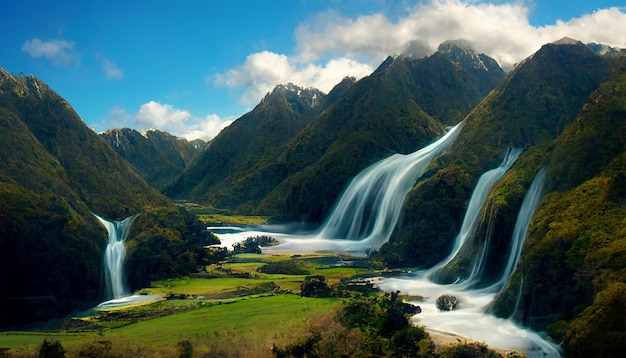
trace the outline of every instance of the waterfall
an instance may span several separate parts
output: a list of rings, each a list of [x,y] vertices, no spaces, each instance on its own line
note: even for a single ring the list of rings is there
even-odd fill
[[[107,229],[108,235],[108,243],[105,251],[104,262],[106,289],[106,294],[108,298],[118,299],[131,294],[127,288],[124,273],[124,263],[126,252],[124,242],[128,236],[133,221],[136,216],[131,216],[121,221],[109,221],[95,214],[94,215],[103,225]]]
[[[389,239],[399,217],[405,197],[415,184],[416,180],[422,175],[432,160],[450,145],[454,140],[459,132],[461,125],[451,128],[441,139],[417,151],[407,155],[395,154],[370,166],[355,177],[342,195],[320,231],[319,236],[329,239],[341,239],[362,241],[371,247],[378,248]]]
[[[292,251],[329,250],[349,252],[358,255],[364,255],[367,250],[379,248],[388,241],[399,218],[405,197],[428,167],[431,161],[451,145],[463,126],[459,123],[438,140],[419,150],[407,155],[395,154],[368,167],[354,178],[336,203],[331,213],[323,225],[314,233],[307,235],[292,235],[271,233],[281,244],[265,249],[269,251]],[[226,242],[231,242],[234,234],[242,240],[246,237],[263,233],[246,232],[240,233],[219,235]]]
[[[484,342],[494,347],[520,350],[529,357],[561,357],[560,347],[556,344],[547,341],[535,332],[518,326],[510,319],[503,319],[492,316],[486,312],[500,290],[509,280],[518,263],[523,245],[531,219],[542,196],[542,191],[547,172],[546,168],[542,168],[536,175],[526,194],[519,212],[512,237],[508,260],[499,280],[490,286],[482,289],[473,289],[469,281],[451,284],[437,284],[430,279],[434,269],[422,271],[403,278],[387,278],[378,282],[378,286],[385,291],[401,291],[425,298],[419,304],[422,309],[419,319],[420,324],[434,330],[450,333]],[[455,311],[441,312],[436,307],[436,298],[443,294],[451,294],[461,299],[461,308]],[[435,267],[440,269],[453,259],[466,239],[462,237],[461,242],[456,244],[452,253],[443,263]],[[510,167],[520,153],[512,151],[498,170]],[[514,314],[518,307],[524,281],[522,276],[515,306]],[[473,272],[479,272],[481,267],[474,267]],[[464,220],[463,227],[472,226]],[[482,184],[480,179],[475,193]],[[491,177],[494,183],[498,178]],[[473,195],[471,201],[475,201]]]
[[[547,170],[544,166],[536,175],[528,190],[524,199],[517,218],[512,238],[510,254],[505,268],[499,280],[494,285],[499,289],[503,287],[509,280],[519,260],[524,241],[527,235],[527,231],[529,227],[531,219],[539,202],[542,197],[542,191],[546,176]]]
[[[482,208],[493,186],[511,167],[522,151],[518,148],[508,150],[502,163],[497,168],[487,171],[480,177],[472,194],[460,231],[455,239],[451,253],[443,260],[428,271],[428,276],[434,279],[438,277],[442,269],[452,261],[458,254],[467,240],[472,238],[477,228],[482,210]]]

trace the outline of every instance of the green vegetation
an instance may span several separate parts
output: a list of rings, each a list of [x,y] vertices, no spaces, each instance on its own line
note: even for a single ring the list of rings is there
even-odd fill
[[[219,225],[259,225],[267,223],[268,217],[263,216],[243,215],[231,215],[212,213],[214,214],[198,214],[197,216],[200,221],[206,224]]]
[[[128,241],[131,288],[137,288],[155,279],[188,274],[219,257],[212,257],[202,246],[217,242],[194,217],[179,209],[136,174],[134,170],[79,118],[68,103],[34,76],[12,76],[0,68],[0,203],[0,327],[4,329],[12,326],[64,316],[75,310],[101,301],[104,295],[101,290],[102,264],[107,235],[105,230],[92,213],[114,221],[140,213]]]
[[[154,129],[141,133],[132,129],[124,128],[122,129],[111,129],[99,135],[123,158],[130,163],[137,172],[153,187],[160,190],[173,181],[198,154],[202,152],[206,144],[202,140],[198,139],[190,142],[185,139],[175,137],[167,133]]]
[[[462,59],[458,51],[452,55],[455,44],[449,43],[443,53],[420,59],[409,57],[388,58],[372,75],[355,82],[348,78],[334,88],[327,96],[317,93],[318,105],[312,107],[280,85],[253,110],[240,118],[218,135],[207,148],[165,192],[172,198],[190,200],[240,213],[270,215],[275,219],[320,222],[330,210],[335,199],[357,173],[374,162],[394,153],[410,153],[432,141],[444,131],[446,125],[457,123],[504,77],[504,73],[494,61],[482,56],[488,68],[475,68]]]
[[[437,308],[441,311],[450,311],[455,310],[459,307],[460,303],[459,299],[456,297],[451,295],[445,294],[436,299],[436,304]]]

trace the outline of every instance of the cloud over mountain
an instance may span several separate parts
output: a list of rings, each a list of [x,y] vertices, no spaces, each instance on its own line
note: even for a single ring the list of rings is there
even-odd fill
[[[514,65],[536,51],[544,44],[568,36],[586,43],[594,42],[607,44],[616,47],[626,47],[626,14],[623,8],[608,8],[565,21],[561,20],[546,26],[533,26],[530,21],[532,6],[530,2],[525,1],[489,3],[455,0],[429,0],[407,9],[404,15],[393,18],[381,13],[377,13],[350,18],[333,11],[324,12],[299,25],[295,31],[296,46],[293,54],[281,54],[264,51],[248,55],[244,63],[214,77],[215,84],[244,90],[239,100],[246,104],[255,103],[276,84],[290,82],[306,87],[312,86],[326,91],[346,75],[360,78],[366,75],[386,57],[393,54],[403,54],[421,57],[434,52],[439,44],[447,40],[462,39],[469,43],[475,50],[493,57],[506,70],[512,69]]]
[[[191,140],[196,139],[210,140],[233,121],[230,119],[224,119],[215,114],[209,114],[204,117],[198,117],[193,115],[187,110],[176,108],[169,104],[162,104],[154,101],[150,101],[140,106],[136,114],[132,115],[126,112],[123,108],[115,107],[109,112],[109,118],[114,125],[119,128],[127,127],[139,130],[146,130],[152,128],[158,128],[179,137]]]

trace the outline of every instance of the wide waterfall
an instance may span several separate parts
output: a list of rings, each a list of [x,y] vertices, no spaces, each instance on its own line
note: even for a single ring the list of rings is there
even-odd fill
[[[467,241],[472,238],[476,231],[484,204],[493,186],[511,167],[521,153],[521,149],[514,148],[508,150],[500,166],[484,173],[479,179],[473,192],[459,233],[456,237],[453,246],[452,251],[443,261],[431,268],[428,272],[428,276],[433,279],[438,279],[440,273],[459,253]]]
[[[499,282],[485,289],[471,289],[467,282],[447,285],[435,283],[428,277],[452,261],[476,230],[483,205],[493,186],[511,167],[521,153],[521,149],[508,149],[501,166],[482,174],[473,193],[460,232],[455,241],[450,255],[434,268],[408,275],[402,278],[384,278],[377,285],[385,291],[402,291],[424,298],[417,303],[423,311],[414,319],[431,330],[453,334],[484,342],[495,348],[520,350],[530,357],[560,357],[559,347],[544,340],[535,332],[519,327],[511,320],[497,318],[485,312],[504,283],[508,281],[518,261],[526,232],[536,206],[540,199],[545,170],[540,171],[529,189],[519,214],[508,262]],[[404,156],[396,155],[368,167],[354,179],[339,200],[323,226],[315,233],[299,235],[273,232],[269,228],[250,231],[238,228],[229,228],[222,233],[216,231],[222,243],[227,245],[255,235],[270,235],[282,243],[276,247],[264,248],[264,252],[280,251],[297,252],[323,250],[363,254],[368,248],[377,249],[388,240],[398,218],[404,198],[432,160],[452,143],[460,130],[458,126],[453,128],[441,139],[420,151]],[[455,311],[441,312],[436,308],[436,298],[443,294],[452,294],[461,300],[461,308]]]
[[[106,289],[106,294],[108,299],[118,299],[127,296],[131,294],[126,285],[124,273],[124,262],[126,254],[126,249],[124,243],[130,232],[131,224],[136,216],[131,216],[121,221],[109,221],[95,214],[93,215],[106,227],[108,234],[108,243],[106,247],[104,258],[104,266]]]
[[[404,199],[431,162],[435,158],[452,144],[463,125],[459,123],[438,140],[422,149],[407,155],[395,154],[368,167],[355,177],[341,196],[328,218],[318,231],[312,234],[298,236],[274,234],[281,244],[267,249],[272,250],[301,251],[326,250],[343,251],[358,255],[365,255],[367,250],[377,249],[388,241],[400,215]],[[239,233],[235,235],[251,235]]]

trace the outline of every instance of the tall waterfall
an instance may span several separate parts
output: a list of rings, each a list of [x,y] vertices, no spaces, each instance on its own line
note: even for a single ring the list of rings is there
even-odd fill
[[[524,199],[517,218],[513,233],[510,252],[507,264],[498,281],[493,285],[499,289],[504,286],[509,280],[519,260],[528,229],[536,208],[543,194],[543,188],[545,181],[547,170],[544,166],[536,175],[528,190]]]
[[[106,294],[108,298],[118,299],[131,294],[126,285],[123,267],[126,253],[124,242],[129,234],[132,222],[136,216],[131,216],[121,221],[109,221],[95,214],[94,215],[103,225],[107,229],[108,235],[108,243],[105,252],[104,261],[106,290]]]
[[[522,150],[518,148],[508,150],[500,166],[486,172],[480,177],[472,194],[460,231],[455,239],[451,253],[443,260],[428,271],[428,276],[434,279],[438,277],[442,269],[452,261],[459,253],[466,242],[473,237],[478,225],[483,206],[493,186],[510,168],[514,163]]]

